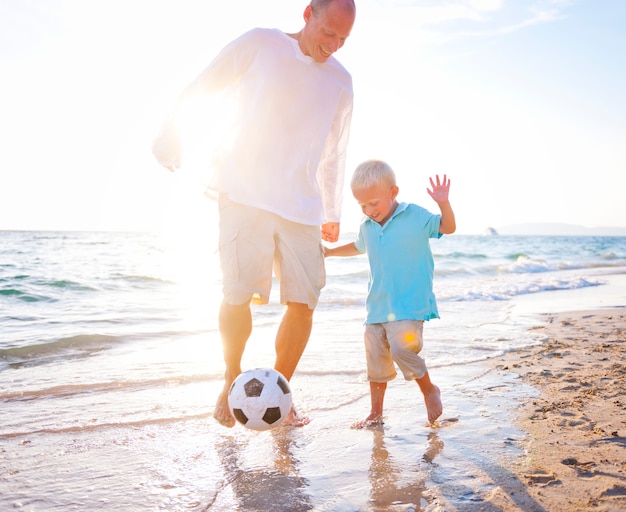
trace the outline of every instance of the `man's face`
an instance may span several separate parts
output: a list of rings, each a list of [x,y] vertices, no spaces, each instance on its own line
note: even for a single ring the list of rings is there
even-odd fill
[[[354,10],[347,7],[344,0],[336,0],[328,5],[325,9],[314,12],[310,5],[305,9],[304,18],[306,23],[302,33],[300,44],[303,53],[313,58],[316,62],[323,63],[335,52],[343,46],[351,31],[355,18]]]

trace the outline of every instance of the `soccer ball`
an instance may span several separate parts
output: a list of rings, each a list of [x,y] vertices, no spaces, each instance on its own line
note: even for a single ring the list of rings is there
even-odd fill
[[[240,374],[233,383],[229,391],[228,402],[231,413],[239,422],[247,428],[261,431],[270,429],[279,426],[284,420],[292,407],[292,398],[290,388],[287,380],[281,373],[273,369],[261,368],[246,371]]]

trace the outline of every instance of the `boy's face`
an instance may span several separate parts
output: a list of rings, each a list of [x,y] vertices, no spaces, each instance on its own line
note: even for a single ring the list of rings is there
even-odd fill
[[[352,190],[353,194],[364,214],[381,225],[383,225],[393,214],[397,205],[396,198],[399,190],[396,185],[390,185],[386,183],[379,183],[370,186]]]

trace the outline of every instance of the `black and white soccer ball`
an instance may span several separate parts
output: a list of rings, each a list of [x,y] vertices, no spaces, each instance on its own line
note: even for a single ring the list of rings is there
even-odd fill
[[[235,419],[247,428],[262,431],[276,427],[283,423],[292,406],[292,397],[288,381],[281,373],[273,369],[261,368],[246,371],[240,374],[233,383],[229,391],[228,401],[230,410]]]

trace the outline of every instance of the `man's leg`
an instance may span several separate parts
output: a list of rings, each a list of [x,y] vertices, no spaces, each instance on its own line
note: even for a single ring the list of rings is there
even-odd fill
[[[276,352],[275,369],[284,375],[287,380],[290,380],[294,373],[310,337],[312,326],[313,310],[309,308],[307,304],[295,303],[287,303],[285,312],[277,333],[275,346]],[[309,423],[308,418],[299,418],[293,407],[285,421],[286,425],[301,426]]]
[[[217,401],[214,413],[215,419],[223,425],[229,427],[235,426],[235,421],[230,412],[228,405],[228,393],[233,381],[241,372],[240,364],[244,350],[252,329],[252,317],[249,303],[238,305],[232,305],[222,302],[219,314],[219,328],[222,340],[224,361],[226,365],[224,387]]]

